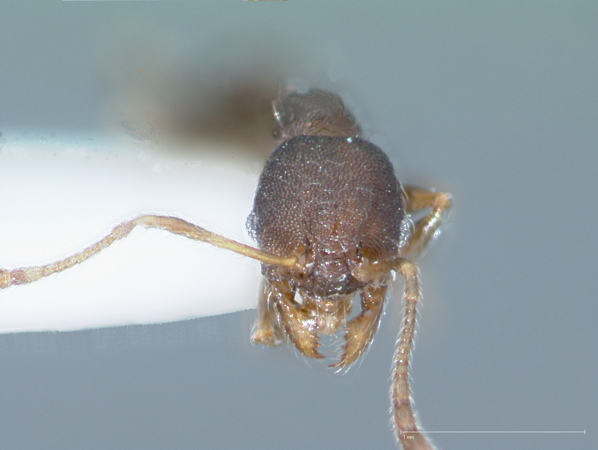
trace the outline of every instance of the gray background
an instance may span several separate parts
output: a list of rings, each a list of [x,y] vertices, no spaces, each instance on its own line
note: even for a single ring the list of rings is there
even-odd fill
[[[102,101],[114,88],[105,69],[114,63],[138,67],[169,54],[161,45],[170,39],[184,55],[197,54],[196,67],[227,75],[247,65],[276,67],[298,85],[327,87],[345,95],[372,140],[389,152],[402,180],[453,192],[456,204],[444,234],[421,263],[425,294],[412,374],[417,408],[427,430],[586,430],[588,434],[437,434],[434,441],[444,449],[597,449],[596,316],[596,151],[598,147],[598,9],[595,2],[442,2],[292,2],[263,4],[225,3],[4,3],[0,8],[0,127],[92,131],[103,123]],[[170,324],[63,333],[0,335],[0,449],[324,448],[328,449],[395,448],[389,426],[388,377],[400,311],[397,286],[394,305],[389,310],[374,346],[360,366],[340,376],[319,365],[300,362],[287,349],[263,352],[247,343],[254,311]],[[123,61],[112,61],[120,48],[130,49]]]

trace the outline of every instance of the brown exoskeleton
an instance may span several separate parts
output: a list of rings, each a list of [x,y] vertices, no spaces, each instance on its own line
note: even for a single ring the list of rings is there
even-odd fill
[[[105,238],[76,254],[59,261],[42,266],[0,271],[0,288],[31,282],[81,263],[116,241],[127,236],[136,225],[159,228],[236,252],[261,262],[264,278],[258,306],[258,317],[252,338],[254,342],[270,346],[278,345],[288,339],[308,358],[323,358],[318,350],[320,334],[334,334],[343,327],[345,338],[344,352],[333,367],[339,368],[351,364],[363,354],[372,341],[382,315],[388,280],[393,271],[404,275],[406,306],[403,326],[395,355],[391,391],[391,398],[396,437],[405,449],[429,449],[433,447],[419,428],[413,411],[408,376],[409,362],[416,321],[416,306],[420,298],[418,268],[406,256],[419,254],[437,233],[452,203],[451,195],[413,187],[402,188],[385,153],[373,144],[359,137],[360,131],[353,117],[338,96],[321,90],[313,90],[304,94],[289,92],[278,96],[273,105],[277,124],[273,134],[280,144],[269,158],[261,175],[248,225],[250,232],[259,245],[255,248],[236,242],[175,217],[145,215],[120,224]],[[361,312],[349,320],[353,299],[357,293],[361,298]],[[432,210],[416,223],[412,224],[408,211]]]

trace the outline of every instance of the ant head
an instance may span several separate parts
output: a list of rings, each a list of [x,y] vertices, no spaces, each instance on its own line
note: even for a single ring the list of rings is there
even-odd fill
[[[360,133],[360,129],[351,113],[347,109],[339,96],[323,90],[311,90],[304,94],[293,91],[282,92],[279,86],[277,99],[273,103],[273,107],[276,124],[273,134],[275,140],[282,142],[300,135],[339,137],[349,137],[356,136]]]

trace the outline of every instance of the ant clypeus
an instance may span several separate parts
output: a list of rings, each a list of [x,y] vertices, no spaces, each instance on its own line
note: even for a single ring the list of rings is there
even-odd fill
[[[252,341],[268,346],[276,346],[288,339],[308,358],[324,358],[319,351],[319,335],[336,333],[343,326],[345,330],[344,351],[338,362],[330,367],[344,367],[359,359],[371,343],[381,318],[388,280],[393,270],[404,276],[406,305],[403,326],[394,358],[391,397],[395,434],[405,449],[428,449],[433,448],[419,428],[412,406],[408,376],[410,353],[416,326],[416,306],[420,298],[418,268],[406,256],[417,256],[436,235],[452,203],[450,194],[412,187],[402,187],[386,154],[375,145],[359,137],[360,129],[339,96],[320,90],[312,90],[304,94],[293,92],[280,93],[273,104],[276,125],[273,135],[280,144],[267,161],[260,178],[248,227],[259,248],[249,247],[175,217],[145,215],[120,224],[105,238],[76,254],[59,261],[42,266],[0,271],[0,288],[31,282],[81,263],[118,240],[126,237],[138,224],[147,228],[158,228],[233,251],[261,262],[264,277],[258,305],[258,316]],[[359,292],[362,312],[347,321],[354,297]],[[429,208],[430,212],[413,225],[408,213]]]

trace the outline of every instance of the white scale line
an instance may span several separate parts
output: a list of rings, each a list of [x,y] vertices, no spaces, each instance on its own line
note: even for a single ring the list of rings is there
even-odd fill
[[[521,431],[517,430],[459,430],[427,431],[415,431],[401,432],[401,434],[409,433],[430,434],[582,434],[586,435],[586,429],[582,430],[525,430]]]

